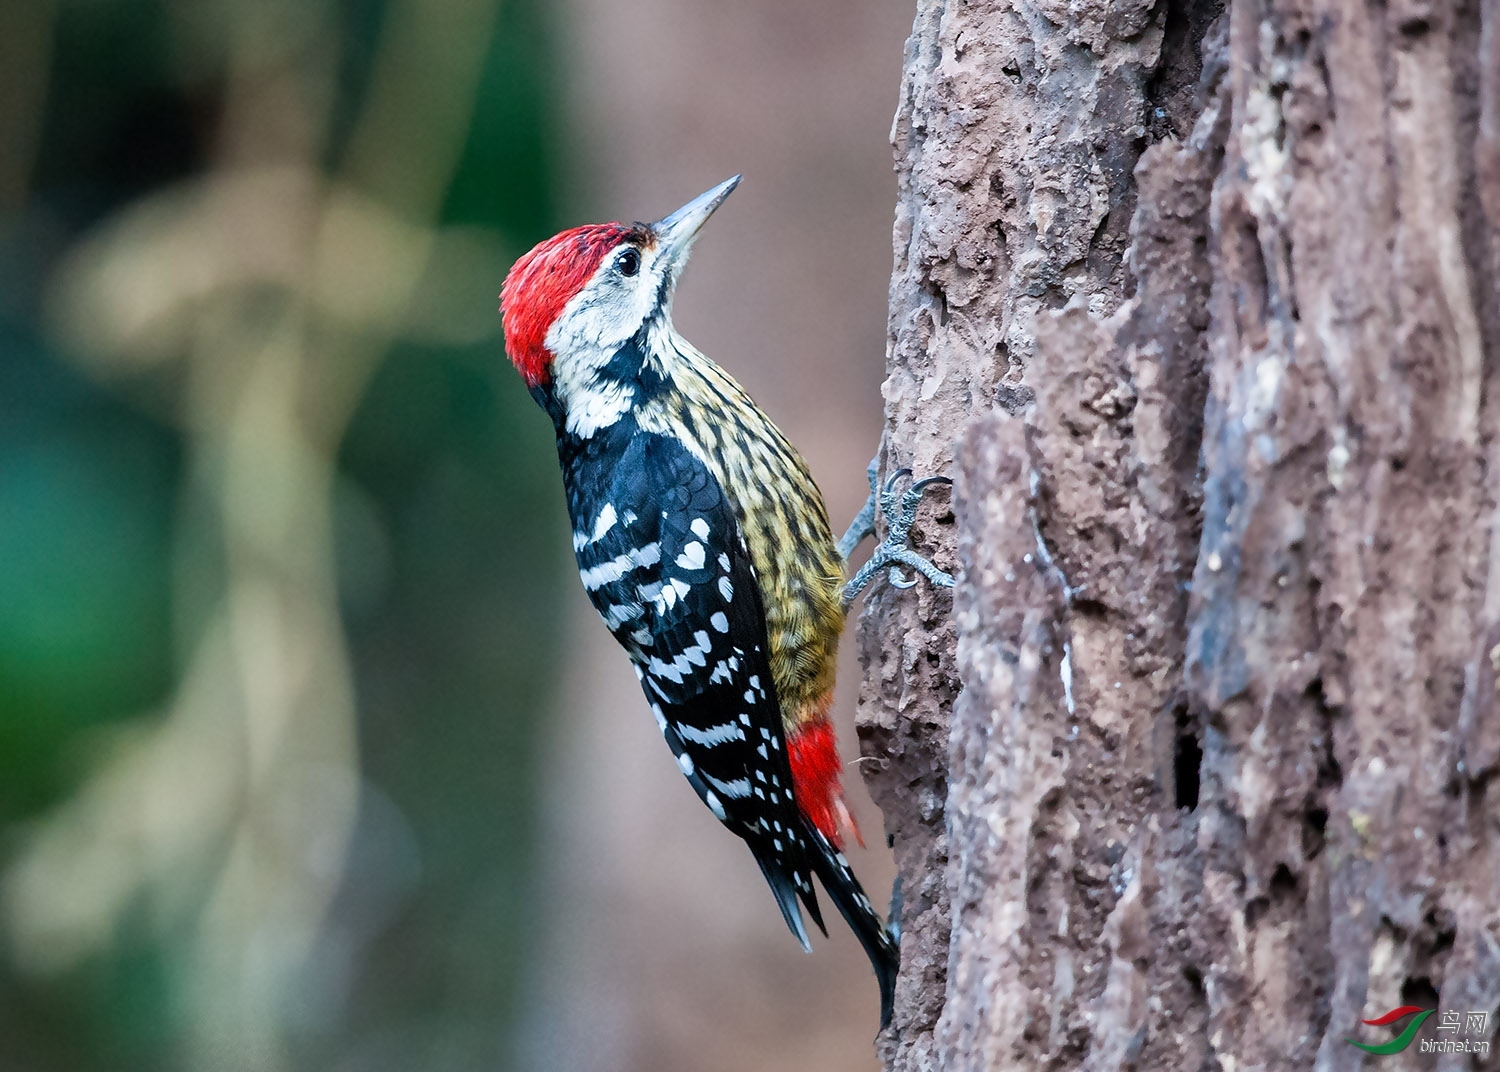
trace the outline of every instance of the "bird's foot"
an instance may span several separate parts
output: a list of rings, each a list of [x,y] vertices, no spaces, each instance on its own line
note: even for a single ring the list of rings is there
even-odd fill
[[[947,476],[933,476],[914,481],[899,497],[895,488],[900,479],[911,476],[911,470],[903,468],[892,474],[877,493],[873,461],[870,470],[872,489],[870,498],[839,545],[841,552],[852,537],[848,551],[873,530],[873,520],[876,507],[885,516],[888,528],[887,538],[879,544],[870,558],[846,585],[842,597],[846,610],[881,569],[889,569],[889,580],[893,586],[904,589],[915,586],[915,578],[908,579],[900,567],[911,568],[939,587],[953,587],[954,579],[907,546],[917,508],[927,488],[939,484],[952,484]]]

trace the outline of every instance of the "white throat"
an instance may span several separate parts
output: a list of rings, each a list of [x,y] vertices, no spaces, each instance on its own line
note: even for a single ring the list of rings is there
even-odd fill
[[[572,355],[576,360],[554,362],[554,389],[566,415],[565,430],[581,438],[589,438],[618,422],[635,404],[636,392],[632,384],[601,375],[601,370],[613,356],[613,351],[588,355]]]

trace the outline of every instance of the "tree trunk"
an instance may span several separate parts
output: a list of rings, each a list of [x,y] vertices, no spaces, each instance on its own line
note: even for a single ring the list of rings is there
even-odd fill
[[[894,133],[899,177],[883,466],[954,475],[953,505],[922,514],[921,547],[957,558],[956,592],[883,590],[861,620],[861,725],[867,777],[893,837],[906,905],[896,1023],[880,1045],[888,1069],[1352,1069],[1397,1029],[1359,1025],[1401,1004],[1488,1014],[1483,1031],[1449,1035],[1488,1042],[1500,1001],[1500,801],[1487,795],[1500,758],[1500,400],[1500,0],[1424,4],[1418,0],[1014,0],[919,0]],[[1500,1068],[1495,1056],[1421,1054],[1416,1044],[1378,1068]]]

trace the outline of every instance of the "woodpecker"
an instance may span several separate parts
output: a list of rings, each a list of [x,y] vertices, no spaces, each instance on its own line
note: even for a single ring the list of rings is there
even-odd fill
[[[866,950],[880,985],[882,1028],[890,1022],[898,963],[897,942],[874,909],[840,850],[846,831],[858,836],[844,798],[839,756],[830,717],[837,646],[849,605],[878,569],[889,566],[893,583],[909,586],[896,567],[909,565],[940,585],[953,580],[904,545],[917,499],[933,480],[915,482],[897,504],[891,482],[877,495],[871,466],[872,499],[841,542],[835,543],[821,494],[798,452],[733,378],[676,332],[671,317],[673,294],[698,231],[740,181],[735,175],[654,224],[597,224],[565,230],[522,255],[507,275],[500,296],[507,353],[537,402],[553,420],[580,576],[589,599],[634,666],[652,713],[683,775],[716,818],[746,842],[769,884],[787,926],[805,950],[812,950],[799,902],[826,935],[811,877],[816,876]],[[890,535],[855,579],[845,582],[845,558],[873,527],[877,501],[891,518]]]

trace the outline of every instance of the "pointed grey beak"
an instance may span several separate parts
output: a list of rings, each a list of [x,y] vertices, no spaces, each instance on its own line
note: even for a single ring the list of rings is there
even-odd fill
[[[679,271],[686,259],[692,243],[703,225],[741,181],[741,175],[735,175],[704,193],[651,226],[655,233],[674,275]]]

